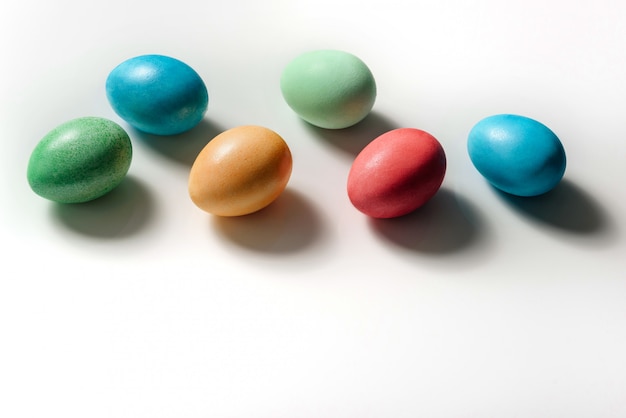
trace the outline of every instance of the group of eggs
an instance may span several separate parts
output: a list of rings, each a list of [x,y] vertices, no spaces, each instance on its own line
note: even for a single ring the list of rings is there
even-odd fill
[[[219,216],[238,216],[253,213],[272,203],[285,190],[292,171],[292,157],[288,144],[275,132],[262,126],[239,126],[225,131],[210,139],[197,156],[190,170],[188,187],[191,200],[204,211]],[[125,130],[110,120],[97,117],[85,117],[72,120],[53,129],[37,144],[30,157],[27,173],[28,182],[35,193],[50,200],[63,203],[85,202],[103,196],[121,183],[129,169],[132,157],[132,143]],[[446,170],[446,155],[440,142],[427,132],[412,128],[401,128],[389,131],[372,140],[355,158],[347,178],[347,193],[352,204],[361,212],[374,218],[393,218],[412,212],[434,196],[442,184]],[[115,113],[137,130],[156,135],[175,135],[192,129],[203,119],[208,105],[208,90],[199,74],[182,61],[162,55],[143,55],[126,60],[113,69],[106,80],[106,96]],[[535,120],[519,115],[502,114],[485,117],[471,129],[467,142],[469,156],[476,169],[496,188],[516,196],[533,196],[545,193],[557,185],[565,172],[566,160],[564,148],[556,135],[546,126]],[[281,92],[288,106],[307,123],[326,129],[342,129],[356,124],[366,117],[373,107],[377,92],[374,77],[365,63],[351,53],[335,50],[314,50],[296,57],[284,68],[280,81]]]

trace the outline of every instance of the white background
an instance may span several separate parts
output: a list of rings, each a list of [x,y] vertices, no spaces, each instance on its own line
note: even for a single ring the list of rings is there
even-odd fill
[[[132,1],[5,1],[0,8],[0,90],[2,271],[0,281],[0,416],[8,418],[45,417],[81,418],[240,417],[284,418],[525,417],[626,417],[626,99],[626,3],[617,0],[411,1]],[[195,155],[210,138],[227,128],[250,123],[276,130],[291,146],[295,167],[286,193],[264,211],[243,218],[216,219],[194,207],[187,195],[187,176]],[[108,196],[84,205],[58,205],[40,198],[29,190],[25,174],[30,151],[48,131],[67,120],[88,115],[110,118],[129,130],[135,153],[127,180]],[[370,221],[350,205],[344,188],[348,171],[357,151],[381,132],[398,127],[417,127],[437,136],[448,154],[448,171],[441,191],[424,208],[400,220]],[[110,70],[125,59],[150,52],[178,57],[196,69],[208,86],[210,101],[205,120],[195,130],[172,139],[138,134],[114,114],[106,100],[103,84]],[[555,131],[567,149],[568,165],[564,180],[553,192],[535,199],[510,199],[490,188],[472,166],[466,152],[466,135],[477,120],[495,113],[517,113],[537,119]],[[378,97],[372,114],[360,125],[341,131],[326,131],[307,126],[284,104],[278,84],[282,68],[297,54],[320,47],[352,51],[367,63],[377,79]]]

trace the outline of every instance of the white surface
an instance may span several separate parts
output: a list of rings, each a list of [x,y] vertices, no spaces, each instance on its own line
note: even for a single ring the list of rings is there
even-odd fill
[[[0,416],[9,418],[334,417],[626,417],[626,150],[624,116],[626,89],[626,3],[606,0],[562,2],[528,1],[296,1],[159,2],[118,0],[103,2],[28,0],[3,4],[0,16],[0,89],[2,150],[2,271],[0,294]],[[94,203],[63,207],[41,199],[29,190],[25,177],[27,159],[38,140],[53,127],[75,117],[93,115],[120,121],[107,104],[103,85],[108,72],[122,60],[147,52],[175,56],[193,66],[206,81],[211,99],[205,123],[192,132],[173,139],[149,137],[130,130],[135,157],[127,181],[110,195]],[[186,196],[187,174],[195,153],[217,132],[242,124],[260,124],[275,130],[291,145],[295,166],[287,193],[266,211],[245,218],[217,220],[199,211]],[[450,164],[442,191],[423,209],[403,219],[372,222],[351,207],[345,192],[346,175],[357,150],[377,135],[396,126],[427,129],[443,143]],[[539,120],[555,131],[565,145],[569,163],[563,184],[549,195],[529,201],[508,200],[488,186],[470,164],[465,148],[466,133],[480,118],[496,113],[519,113]],[[335,133],[314,129],[297,119],[281,98],[278,82],[283,67],[295,54],[317,48],[340,48],[360,56],[371,68],[378,82],[378,98],[372,115],[357,127]]]

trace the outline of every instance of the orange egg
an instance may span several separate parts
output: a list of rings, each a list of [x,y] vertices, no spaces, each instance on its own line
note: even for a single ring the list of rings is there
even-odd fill
[[[238,216],[253,213],[272,203],[285,189],[292,171],[292,158],[290,150],[285,141],[274,131],[260,126],[241,126],[223,132],[211,140],[198,155],[191,169],[189,179],[189,194],[193,202],[204,211],[219,216]]]

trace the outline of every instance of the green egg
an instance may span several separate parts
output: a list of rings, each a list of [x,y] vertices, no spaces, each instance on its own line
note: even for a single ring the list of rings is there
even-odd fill
[[[280,83],[282,95],[293,111],[310,124],[327,129],[342,129],[353,125],[359,122],[367,116],[373,107],[376,96],[376,84],[372,73],[365,63],[353,54],[336,50],[315,50],[299,55],[286,65],[282,73]]]
[[[132,157],[132,146],[128,134],[117,124],[107,119],[96,117],[84,117],[71,120],[58,126],[43,137],[31,154],[27,171],[27,179],[32,190],[39,196],[59,203],[78,203],[93,200],[109,192],[119,185],[126,175],[130,166]]]

